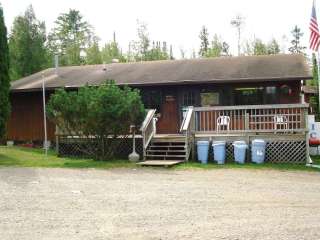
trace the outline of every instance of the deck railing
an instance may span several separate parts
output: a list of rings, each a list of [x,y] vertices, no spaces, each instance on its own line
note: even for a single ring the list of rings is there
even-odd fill
[[[156,133],[156,120],[154,116],[155,116],[156,111],[155,109],[151,109],[147,111],[147,114],[144,120],[140,129],[141,133],[142,133],[143,143],[143,157],[145,161],[146,151],[146,150],[149,144],[153,137]]]
[[[279,104],[277,105],[256,105],[234,106],[199,107],[194,107],[195,127],[195,133],[224,133],[259,132],[302,132],[307,130],[306,119],[308,107],[308,104]]]
[[[195,127],[194,120],[194,112],[193,107],[188,107],[185,116],[181,125],[180,132],[184,134],[185,136],[185,144],[186,156],[185,160],[188,161],[190,154],[194,144],[194,125]]]

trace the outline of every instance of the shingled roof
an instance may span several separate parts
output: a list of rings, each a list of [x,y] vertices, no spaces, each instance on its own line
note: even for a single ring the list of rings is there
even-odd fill
[[[205,83],[248,82],[254,82],[284,80],[296,80],[311,79],[311,74],[310,69],[304,57],[300,55],[283,55],[253,56],[225,57],[201,59],[179,60],[171,60],[144,62],[122,63],[115,63],[104,65],[91,65],[79,66],[59,67],[57,72],[51,68],[16,81],[12,82],[11,87],[11,91],[30,91],[42,89],[42,77],[44,77],[46,87],[52,89],[60,87],[78,87],[86,84],[93,85],[98,85],[108,79],[113,79],[119,85],[141,86],[146,85],[167,85],[171,84],[176,85],[184,84]]]

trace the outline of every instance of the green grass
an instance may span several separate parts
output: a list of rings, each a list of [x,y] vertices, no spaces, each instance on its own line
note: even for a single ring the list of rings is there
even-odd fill
[[[138,166],[126,160],[96,161],[92,159],[57,157],[55,151],[49,151],[48,156],[45,156],[42,149],[35,149],[19,147],[10,147],[0,146],[0,166],[33,167],[60,168],[96,168],[100,169],[121,168],[137,168]],[[287,170],[320,171],[320,169],[308,167],[303,164],[272,164],[268,163],[264,164],[255,164],[251,163],[242,165],[233,163],[228,163],[224,165],[219,165],[210,163],[206,165],[194,162],[188,162],[190,163],[181,164],[174,167],[171,169],[178,170],[196,170],[227,169],[231,168],[236,169],[262,169]],[[320,164],[320,157],[312,158],[316,163]]]
[[[175,169],[187,170],[188,169],[202,169],[206,170],[215,169],[231,169],[229,168],[238,169],[255,169],[276,170],[280,170],[285,171],[289,170],[316,171],[320,171],[320,169],[316,168],[306,167],[305,164],[296,164],[272,163],[256,164],[252,163],[240,164],[232,163],[228,163],[223,165],[213,164],[214,163],[204,164],[192,162],[192,163],[188,162],[190,163],[181,164],[175,167]]]
[[[59,168],[99,168],[103,169],[116,168],[123,168],[138,167],[133,163],[132,163],[127,160],[96,161],[92,159],[86,159],[57,157],[54,151],[49,151],[48,156],[45,156],[42,149],[34,149],[18,147],[0,147],[0,166],[6,166],[29,167],[36,167]]]

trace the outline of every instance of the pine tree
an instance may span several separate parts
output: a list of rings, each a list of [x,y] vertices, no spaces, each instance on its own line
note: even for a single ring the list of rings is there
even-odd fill
[[[262,40],[258,39],[255,39],[254,43],[253,41],[253,54],[256,55],[267,55],[268,51],[267,53],[267,48],[266,44],[263,43]]]
[[[267,50],[268,54],[279,54],[280,52],[280,46],[276,40],[274,39],[272,39],[270,43],[267,46]]]
[[[99,48],[99,46],[98,39],[95,37],[90,44],[90,45],[86,50],[86,64],[90,64],[88,65],[95,64],[102,64],[102,59],[101,52]]]
[[[207,28],[204,26],[203,26],[200,32],[199,37],[201,42],[200,45],[199,55],[203,57],[206,56],[206,55],[208,51],[209,45],[209,34]]]
[[[318,80],[319,82],[318,75],[318,63],[315,55],[313,52],[312,57],[312,62],[313,64],[312,68],[313,78],[314,79],[307,81],[307,85],[312,86],[318,89],[319,92],[318,85]],[[311,96],[310,99],[309,103],[313,109],[314,109],[317,121],[319,121],[319,99],[318,95],[316,96]]]
[[[9,94],[10,83],[9,72],[9,55],[8,51],[7,30],[4,21],[3,10],[1,4],[0,6],[0,139],[3,139],[5,137],[7,120],[9,116],[10,111]]]
[[[10,74],[11,80],[15,80],[32,74],[41,70],[47,67],[49,63],[48,58],[48,53],[45,45],[46,39],[46,31],[44,22],[38,21],[33,10],[32,6],[29,6],[25,12],[24,15],[16,17],[13,24],[12,32],[9,38],[9,48],[10,70]]]
[[[59,54],[60,56],[60,65],[79,65],[85,62],[85,59],[83,59],[82,55],[86,50],[90,44],[91,39],[93,39],[94,35],[93,30],[90,24],[83,19],[83,17],[79,11],[72,9],[70,9],[68,13],[64,13],[59,16],[55,22],[55,26],[53,30],[48,37],[48,46],[52,55]]]
[[[300,42],[303,35],[303,32],[301,32],[301,29],[296,25],[292,31],[291,31],[293,38],[291,42],[292,46],[288,49],[292,54],[304,54],[304,49],[305,51],[306,47],[301,45],[301,42]]]

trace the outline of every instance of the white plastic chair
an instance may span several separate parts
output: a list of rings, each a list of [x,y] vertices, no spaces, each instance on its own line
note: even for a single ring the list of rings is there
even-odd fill
[[[219,116],[217,119],[217,131],[219,131],[222,126],[224,128],[225,126],[227,130],[229,130],[230,124],[230,117],[228,116]]]
[[[278,128],[279,125],[280,127],[280,129],[288,129],[288,118],[286,116],[282,115],[275,115],[274,118],[274,129],[277,130]]]

